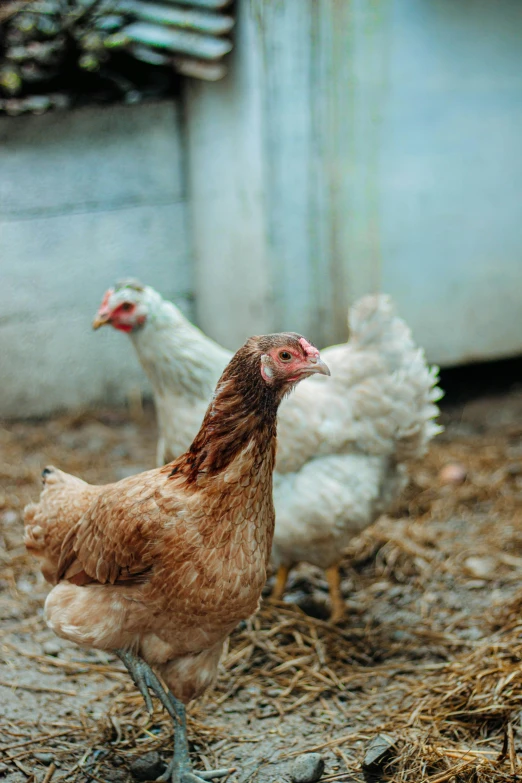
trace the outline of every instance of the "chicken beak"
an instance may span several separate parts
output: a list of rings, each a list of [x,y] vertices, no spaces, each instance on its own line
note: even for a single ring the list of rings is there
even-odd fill
[[[103,314],[99,312],[95,317],[92,323],[92,327],[95,331],[101,327],[110,323],[110,313]]]
[[[310,374],[315,373],[330,376],[331,374],[329,369],[325,362],[318,356],[311,359],[307,369],[307,372]]]

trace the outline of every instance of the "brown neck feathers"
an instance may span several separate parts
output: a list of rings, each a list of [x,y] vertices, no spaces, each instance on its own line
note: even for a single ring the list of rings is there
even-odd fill
[[[189,483],[194,483],[200,474],[211,476],[225,469],[239,452],[255,437],[261,450],[270,451],[275,446],[277,412],[282,396],[282,390],[267,385],[260,373],[260,354],[247,343],[232,359],[220,379],[199,431],[188,451],[169,466],[171,475],[184,475]]]

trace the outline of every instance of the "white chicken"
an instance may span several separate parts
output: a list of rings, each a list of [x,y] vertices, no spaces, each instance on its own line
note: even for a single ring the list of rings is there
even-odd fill
[[[303,560],[326,570],[332,606],[332,623],[341,620],[344,610],[339,581],[339,561],[350,540],[379,517],[396,499],[407,482],[407,461],[424,455],[429,442],[441,429],[434,421],[439,412],[436,403],[443,393],[437,388],[438,367],[428,368],[423,350],[415,346],[408,326],[395,314],[388,296],[374,294],[361,299],[349,310],[349,342],[328,348],[321,353],[331,369],[331,378],[313,377],[298,386],[293,396],[281,404],[274,490],[276,521],[271,563],[278,570],[272,599],[282,598],[290,569]],[[216,383],[232,354],[211,340],[185,318],[179,309],[150,287],[127,280],[106,293],[93,324],[95,329],[107,323],[129,334],[141,364],[152,385],[159,425],[158,464],[174,459],[186,449],[197,432]]]

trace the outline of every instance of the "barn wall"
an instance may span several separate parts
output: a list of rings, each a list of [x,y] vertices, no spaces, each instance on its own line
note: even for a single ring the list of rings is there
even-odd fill
[[[190,199],[198,276],[197,313],[203,328],[227,345],[234,348],[255,324],[256,330],[294,329],[306,333],[322,345],[346,338],[346,308],[361,294],[379,290],[391,293],[431,360],[445,365],[522,353],[522,153],[522,2],[516,0],[303,0],[241,0],[231,74],[216,86],[193,82],[188,89],[188,124]]]
[[[126,337],[107,328],[94,333],[89,326],[105,289],[124,276],[142,279],[185,307],[192,299],[191,257],[186,222],[186,193],[183,179],[179,116],[174,103],[162,102],[125,107],[91,108],[76,111],[0,120],[0,416],[40,416],[64,408],[74,408],[104,402],[123,402],[131,390],[145,389],[145,380]]]

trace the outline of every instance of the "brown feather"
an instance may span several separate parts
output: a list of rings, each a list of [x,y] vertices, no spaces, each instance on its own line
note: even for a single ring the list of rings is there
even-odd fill
[[[170,465],[103,487],[92,487],[64,473],[62,483],[68,489],[60,495],[60,520],[53,546],[61,535],[59,553],[53,564],[55,577],[62,580],[49,594],[46,604],[46,618],[56,633],[76,642],[108,650],[119,648],[135,649],[162,673],[173,693],[187,702],[207,687],[213,680],[223,641],[238,621],[255,612],[265,579],[274,526],[272,484],[276,439],[276,417],[278,405],[289,385],[282,379],[268,385],[261,376],[260,357],[270,347],[298,343],[295,335],[275,335],[249,340],[225,369],[198,434],[188,452]],[[26,510],[26,524],[31,527],[35,518],[44,519],[50,508],[47,488],[39,504]]]

